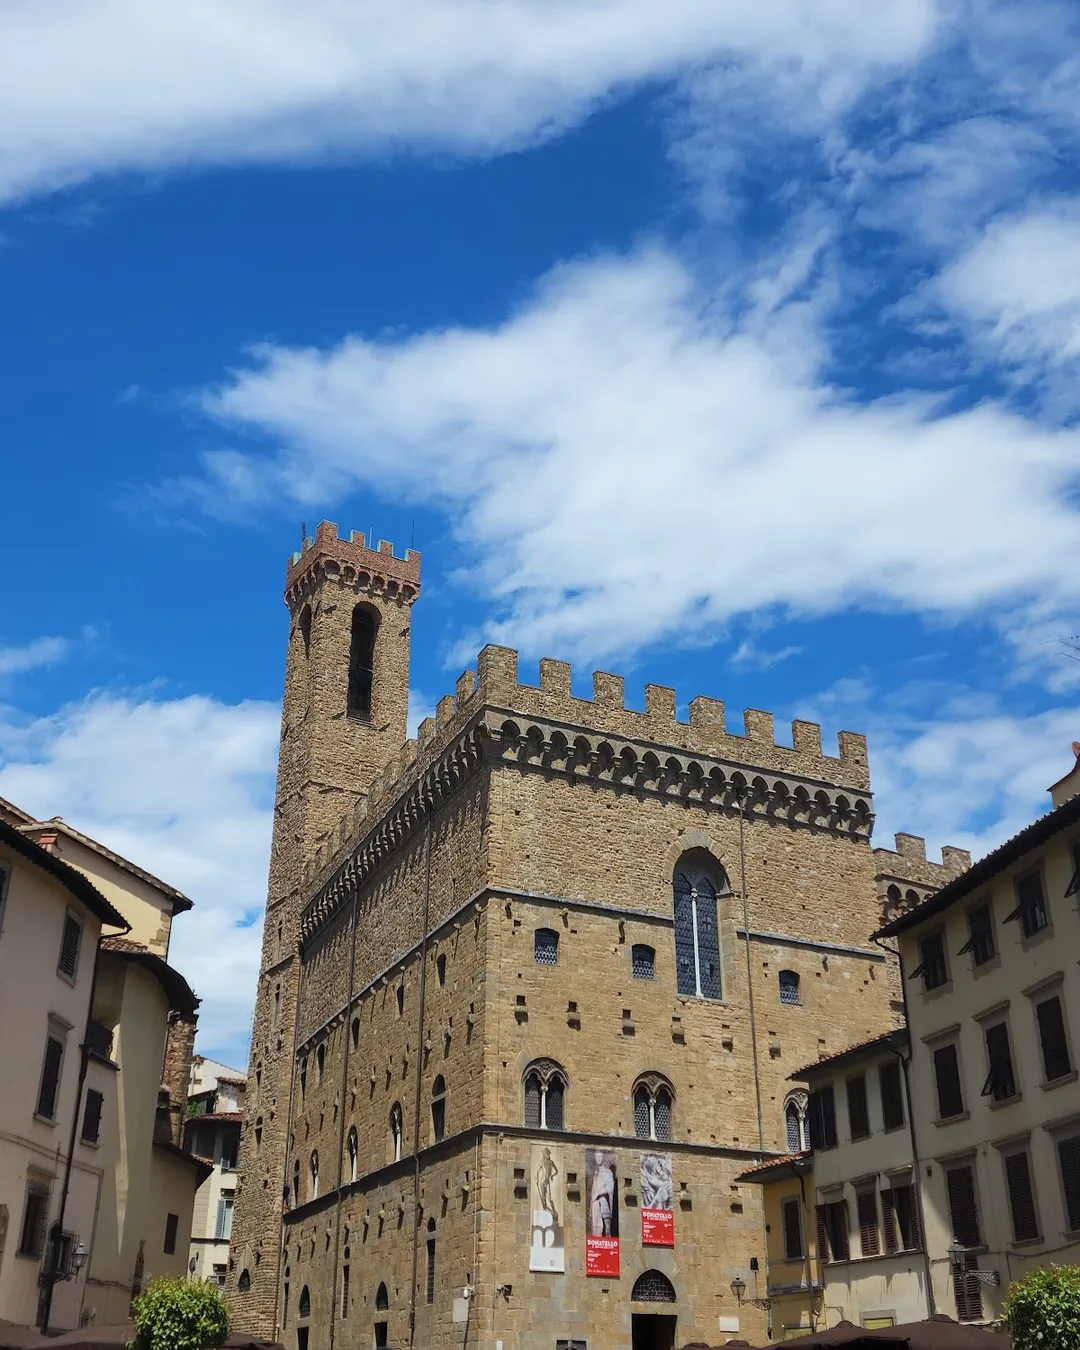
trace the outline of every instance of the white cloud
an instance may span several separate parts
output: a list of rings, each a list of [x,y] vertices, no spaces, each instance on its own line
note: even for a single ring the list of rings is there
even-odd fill
[[[1060,201],[1031,208],[1020,215],[995,221],[968,250],[946,268],[931,287],[933,296],[965,328],[978,349],[1015,371],[1018,378],[1044,384],[1052,395],[1066,393],[1063,384],[1074,385],[1080,361],[1080,201]]]
[[[65,639],[58,637],[42,637],[20,647],[0,647],[0,676],[19,674],[54,664],[63,659],[69,652],[69,643]]]
[[[953,616],[1075,612],[1080,580],[1071,562],[1080,547],[1080,516],[1070,495],[1080,466],[1080,432],[1044,428],[991,403],[948,414],[917,396],[858,403],[824,381],[820,368],[829,355],[815,301],[803,299],[805,264],[780,285],[788,259],[779,260],[771,289],[759,275],[735,295],[702,298],[679,263],[657,251],[626,260],[604,259],[555,271],[521,311],[491,330],[452,329],[383,342],[351,337],[329,351],[265,347],[202,402],[225,425],[268,436],[278,455],[206,460],[211,483],[198,489],[209,504],[225,488],[318,505],[355,486],[445,506],[476,560],[477,578],[504,608],[487,633],[535,652],[606,658],[657,640],[699,639],[732,617],[773,609],[813,616],[855,606]]]
[[[856,683],[807,701],[798,714],[854,726],[867,733],[876,811],[875,844],[891,848],[893,832],[904,830],[925,836],[931,858],[946,843],[968,848],[977,859],[1050,809],[1052,804],[1047,789],[1073,767],[1072,741],[1080,739],[1080,705],[1064,705],[1034,713],[1012,712],[996,696],[968,694],[954,686],[909,686],[884,696]]]
[[[342,0],[192,0],[182,5],[148,5],[132,0],[104,0],[93,6],[63,0],[47,5],[17,0],[0,8],[0,200],[59,186],[110,171],[263,160],[290,162],[318,156],[391,151],[414,145],[482,155],[534,141],[586,115],[600,100],[624,86],[716,62],[766,67],[776,88],[804,82],[835,106],[881,70],[913,59],[934,36],[935,0],[879,0],[870,24],[858,0],[779,0],[758,6],[728,0],[459,0],[373,0],[359,6]]]
[[[270,704],[250,702],[230,706],[205,697],[164,700],[95,695],[32,722],[0,715],[0,794],[41,818],[56,815],[182,890],[194,900],[194,908],[175,921],[169,960],[183,972],[200,998],[200,1050],[244,1061],[259,960],[268,861],[279,710]]]

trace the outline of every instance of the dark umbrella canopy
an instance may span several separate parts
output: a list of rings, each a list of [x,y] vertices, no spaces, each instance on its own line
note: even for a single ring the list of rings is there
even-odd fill
[[[4,1320],[0,1320],[0,1350],[30,1350],[34,1347],[45,1344],[45,1340],[36,1329],[29,1328]]]
[[[65,1347],[69,1350],[124,1350],[135,1334],[135,1325],[129,1322],[113,1325],[89,1326],[55,1338],[44,1339],[37,1335],[32,1342],[23,1342],[19,1345],[12,1346],[12,1350],[38,1350],[42,1347]],[[224,1344],[224,1350],[285,1350],[275,1342],[262,1341],[241,1333],[233,1333]],[[5,1350],[1,1342],[0,1350]]]
[[[845,1320],[830,1328],[781,1342],[774,1342],[767,1350],[782,1346],[805,1350],[820,1346],[822,1350],[837,1347],[846,1350],[1011,1350],[1011,1338],[1006,1333],[968,1324],[960,1324],[945,1315],[939,1314],[927,1320],[878,1329],[861,1328]],[[704,1346],[687,1347],[683,1350],[713,1350]],[[728,1342],[728,1346],[735,1345],[745,1346],[747,1342]],[[728,1350],[717,1346],[716,1350]]]

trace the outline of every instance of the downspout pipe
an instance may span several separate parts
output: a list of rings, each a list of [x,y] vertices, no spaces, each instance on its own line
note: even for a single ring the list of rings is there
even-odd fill
[[[904,1085],[904,1098],[912,1160],[913,1178],[925,1271],[926,1313],[928,1318],[937,1314],[932,1279],[931,1265],[928,1247],[918,1144],[912,1101],[910,1078],[911,1051],[906,1057],[898,1047],[891,1047],[899,1061]],[[910,1021],[907,994],[907,988],[902,955],[898,947],[893,948],[875,936],[870,939],[883,951],[897,958],[899,969],[905,1026],[910,1039]]]

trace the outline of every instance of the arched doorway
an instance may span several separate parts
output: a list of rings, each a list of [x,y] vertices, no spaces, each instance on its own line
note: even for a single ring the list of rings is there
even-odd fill
[[[678,1315],[674,1311],[676,1293],[671,1281],[660,1270],[650,1269],[640,1275],[634,1283],[631,1294],[632,1346],[634,1350],[674,1350]]]

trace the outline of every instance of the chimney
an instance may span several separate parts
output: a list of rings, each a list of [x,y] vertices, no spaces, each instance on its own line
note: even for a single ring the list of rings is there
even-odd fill
[[[1060,806],[1080,792],[1080,741],[1073,741],[1071,748],[1074,759],[1074,764],[1068,773],[1049,788],[1054,808]]]

